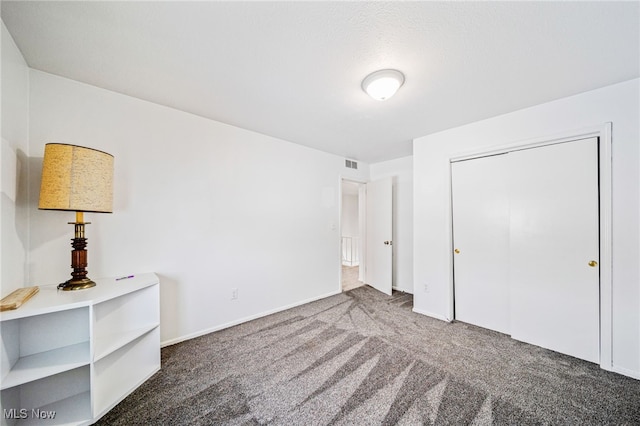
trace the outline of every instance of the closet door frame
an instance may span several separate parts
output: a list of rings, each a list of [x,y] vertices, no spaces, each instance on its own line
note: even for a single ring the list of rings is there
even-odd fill
[[[450,157],[447,180],[449,199],[447,216],[449,231],[448,245],[447,249],[449,253],[449,297],[448,318],[454,318],[453,220],[451,163],[458,161],[506,153],[512,151],[538,147],[594,137],[599,138],[598,150],[599,180],[599,226],[600,270],[600,319],[600,367],[606,370],[613,371],[612,358],[612,216],[612,169],[611,165],[612,123],[608,122],[601,125],[565,132],[550,136],[514,142],[499,146],[460,153]]]

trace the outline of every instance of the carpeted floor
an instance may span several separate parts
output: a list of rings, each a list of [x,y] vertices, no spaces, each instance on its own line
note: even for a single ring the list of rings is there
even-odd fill
[[[602,370],[596,365],[513,340],[504,335],[462,323],[446,323],[413,313],[411,295],[398,292],[389,297],[365,286],[338,295],[162,349],[162,370],[100,420],[101,425],[258,425],[262,424],[283,425],[417,425],[421,424],[452,425],[636,425],[640,424],[640,381]]]

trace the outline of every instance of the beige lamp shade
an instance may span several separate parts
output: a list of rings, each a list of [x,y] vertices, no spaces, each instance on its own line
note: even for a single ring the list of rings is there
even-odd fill
[[[100,212],[111,213],[113,200],[113,156],[104,152],[89,148],[74,145],[50,143],[45,146],[39,204],[39,209],[56,210],[66,210],[82,212]]]

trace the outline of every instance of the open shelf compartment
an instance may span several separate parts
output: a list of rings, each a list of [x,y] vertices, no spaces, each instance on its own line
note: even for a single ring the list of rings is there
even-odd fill
[[[3,390],[1,396],[1,402],[3,413],[2,424],[11,425],[15,424],[24,425],[69,425],[88,424],[91,418],[90,377],[90,366],[86,365],[78,368]]]
[[[2,340],[2,390],[89,364],[90,360],[89,327],[89,309],[86,307],[4,321],[0,322],[0,332]]]
[[[152,286],[135,291],[125,297],[115,298],[95,305],[93,309],[94,323],[94,351],[93,362],[101,359],[158,326],[160,322],[159,305],[159,290],[157,286]]]

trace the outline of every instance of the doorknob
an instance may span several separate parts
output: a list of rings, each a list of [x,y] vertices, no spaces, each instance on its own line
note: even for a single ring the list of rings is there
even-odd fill
[[[384,244],[387,245],[392,245],[392,241],[384,241]]]
[[[598,262],[594,260],[591,261],[587,264],[591,267],[596,267],[598,264]]]
[[[456,248],[455,250],[454,248],[454,252],[457,254],[461,253],[460,252],[460,250]]]

